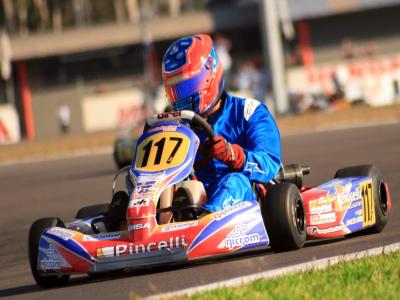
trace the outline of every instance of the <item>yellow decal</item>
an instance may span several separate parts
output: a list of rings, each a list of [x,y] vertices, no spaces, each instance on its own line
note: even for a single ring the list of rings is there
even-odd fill
[[[375,213],[374,196],[372,183],[372,179],[370,179],[360,184],[361,193],[362,197],[362,201],[363,221],[363,227],[364,227],[375,224]]]
[[[164,170],[175,167],[183,163],[186,157],[190,143],[190,139],[186,136],[180,133],[174,132],[160,132],[162,133],[155,134],[143,140],[137,148],[137,152],[135,166],[137,170],[146,171],[150,171]]]

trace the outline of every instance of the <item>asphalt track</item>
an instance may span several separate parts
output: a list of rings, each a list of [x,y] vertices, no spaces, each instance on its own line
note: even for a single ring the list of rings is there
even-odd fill
[[[311,165],[311,175],[306,177],[305,183],[314,185],[329,180],[338,168],[350,165],[370,163],[379,167],[389,183],[393,206],[391,218],[385,230],[379,234],[360,236],[333,241],[317,242],[308,243],[305,248],[298,251],[276,254],[267,249],[256,251],[250,254],[182,266],[126,273],[118,273],[102,278],[74,277],[66,287],[44,290],[36,286],[29,269],[27,254],[27,234],[30,224],[37,218],[48,216],[58,216],[65,220],[71,219],[79,208],[85,205],[110,201],[111,185],[115,170],[111,155],[98,155],[75,157],[45,161],[0,166],[0,237],[2,241],[0,249],[0,297],[26,299],[126,299],[135,295],[146,296],[208,283],[313,260],[367,249],[400,241],[400,171],[400,124],[386,125],[283,137],[283,158],[286,163],[295,162]]]

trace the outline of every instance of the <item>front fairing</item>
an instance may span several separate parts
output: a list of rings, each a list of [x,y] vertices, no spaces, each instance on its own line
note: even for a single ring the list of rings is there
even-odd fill
[[[131,180],[135,186],[133,191],[140,191],[144,182],[149,185],[149,178],[153,178],[162,179],[162,184],[159,188],[159,192],[171,185],[180,182],[190,175],[199,144],[199,139],[195,133],[187,126],[177,122],[161,122],[156,125],[147,129],[138,140],[136,149],[130,170]]]
[[[53,227],[46,230],[42,235],[39,246],[38,265],[38,270],[41,274],[68,273],[93,273],[114,270],[180,262],[205,258],[216,255],[225,255],[256,247],[269,245],[269,240],[258,203],[246,201],[241,203],[210,214],[198,220],[157,225],[153,228],[150,236],[145,240],[132,241],[129,237],[129,231],[113,232],[91,235],[60,227]]]

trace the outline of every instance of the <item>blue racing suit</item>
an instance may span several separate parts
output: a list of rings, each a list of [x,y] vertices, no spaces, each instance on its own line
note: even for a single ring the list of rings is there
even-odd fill
[[[224,137],[230,143],[239,145],[244,149],[245,159],[243,168],[240,172],[230,170],[228,166],[215,159],[208,159],[204,152],[198,151],[195,163],[195,175],[204,185],[209,202],[203,207],[211,211],[220,210],[228,206],[237,204],[245,200],[257,200],[250,183],[255,182],[266,183],[275,177],[281,166],[281,144],[279,131],[275,122],[267,107],[257,100],[240,98],[226,93],[220,109],[211,115],[207,120],[213,128],[215,135]],[[196,132],[200,139],[202,146],[207,136],[202,132]]]

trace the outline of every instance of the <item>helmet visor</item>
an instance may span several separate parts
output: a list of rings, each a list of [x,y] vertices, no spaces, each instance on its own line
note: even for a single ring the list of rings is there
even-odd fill
[[[200,92],[206,88],[210,79],[211,72],[205,67],[203,67],[200,74],[188,79],[178,82],[179,83],[169,85],[169,88],[167,88],[167,92],[170,102],[174,104],[181,101],[185,101],[188,98]]]

